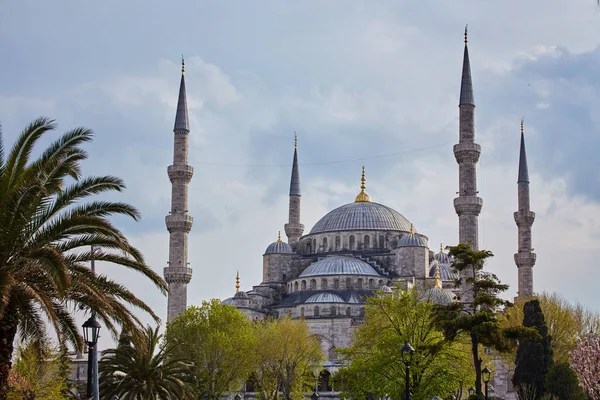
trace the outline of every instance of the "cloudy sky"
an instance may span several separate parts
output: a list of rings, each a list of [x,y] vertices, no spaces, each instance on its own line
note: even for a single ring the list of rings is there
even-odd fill
[[[1,0],[0,46],[3,50],[0,80],[0,117],[7,145],[30,120],[42,115],[56,118],[61,132],[82,125],[97,132],[84,168],[86,174],[114,174],[124,178],[129,189],[117,198],[135,204],[143,214],[142,222],[117,221],[156,271],[162,271],[168,258],[168,235],[163,220],[170,207],[170,185],[165,168],[172,162],[173,126],[180,74],[180,56],[184,53],[191,128],[189,159],[196,172],[190,185],[189,211],[195,220],[190,237],[190,260],[194,273],[188,292],[189,304],[233,295],[236,270],[240,271],[244,291],[261,282],[262,254],[285,224],[294,130],[298,133],[302,191],[302,219],[308,230],[329,210],[352,201],[359,190],[361,164],[367,167],[367,190],[373,200],[397,209],[430,239],[430,247],[456,243],[458,223],[452,204],[458,184],[458,170],[451,149],[458,139],[458,99],[465,23],[469,25],[469,41],[476,105],[476,139],[483,147],[477,175],[484,206],[480,221],[480,245],[496,254],[487,267],[512,287],[507,297],[514,297],[518,274],[512,258],[518,244],[514,219],[520,119],[524,115],[531,182],[532,209],[537,214],[532,237],[538,259],[534,270],[536,291],[560,292],[569,299],[600,311],[598,252],[600,237],[600,98],[600,13],[593,0],[415,1],[208,1],[108,0],[97,2]],[[166,298],[137,276],[103,264],[98,269],[127,284],[162,316],[166,316]]]

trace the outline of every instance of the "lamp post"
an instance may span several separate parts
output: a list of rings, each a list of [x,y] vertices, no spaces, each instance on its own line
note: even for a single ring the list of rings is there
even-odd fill
[[[474,395],[475,393],[475,389],[473,387],[469,387],[468,390],[468,394],[470,395]]]
[[[410,400],[411,397],[410,392],[410,386],[409,379],[410,365],[412,361],[415,350],[407,341],[401,348],[401,355],[402,361],[405,365],[406,369],[405,370],[405,399]]]
[[[101,326],[96,319],[94,313],[83,325],[83,330],[84,340],[88,346],[88,360],[87,383],[86,399],[91,400],[93,399],[94,388],[93,381],[93,366],[97,361],[95,358],[95,354],[97,354],[94,350],[97,343]]]
[[[486,366],[481,372],[485,386],[485,400],[488,400],[488,383],[490,382],[491,376],[491,372]]]

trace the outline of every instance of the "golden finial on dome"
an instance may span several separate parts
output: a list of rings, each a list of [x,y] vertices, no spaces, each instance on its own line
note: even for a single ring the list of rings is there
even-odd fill
[[[412,223],[411,222],[410,229],[410,234],[413,235],[415,234],[414,227]]]
[[[467,44],[468,42],[468,23],[465,27],[464,36],[464,43]]]
[[[435,288],[438,289],[442,289],[442,281],[440,276],[439,265],[437,262],[435,268],[435,280],[436,280],[435,284]]]
[[[366,189],[365,181],[366,183],[365,174],[365,168],[366,167],[362,166],[361,187],[360,185],[361,191],[357,196],[356,195],[355,202],[371,202],[370,196],[365,193],[365,187]]]
[[[239,291],[240,286],[240,282],[239,271],[237,271],[236,278],[236,293],[240,292]]]
[[[444,253],[443,250],[443,245],[444,244],[440,243],[440,249],[439,253],[441,254]]]
[[[282,242],[281,238],[281,234],[279,230],[278,235],[277,242]]]
[[[182,75],[184,74],[185,70],[185,63],[183,54],[181,58],[181,63],[182,67],[181,69]]]

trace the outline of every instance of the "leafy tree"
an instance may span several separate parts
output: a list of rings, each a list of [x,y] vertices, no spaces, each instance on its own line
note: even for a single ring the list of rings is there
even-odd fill
[[[577,376],[571,367],[568,363],[560,362],[562,363],[554,363],[550,368],[546,376],[546,392],[551,400],[587,400],[587,396],[579,384]]]
[[[69,342],[81,350],[83,345],[79,327],[71,313],[73,309],[91,309],[110,331],[116,334],[116,324],[138,332],[141,322],[127,306],[133,306],[146,312],[158,320],[150,308],[125,287],[102,275],[94,275],[87,266],[90,260],[107,261],[136,271],[150,279],[164,294],[167,285],[162,278],[146,265],[142,255],[107,218],[113,215],[123,215],[137,220],[140,216],[136,209],[125,203],[95,200],[90,202],[89,197],[99,194],[122,191],[125,186],[118,177],[106,176],[82,178],[81,162],[87,158],[87,153],[80,147],[92,139],[92,131],[82,128],[77,128],[64,134],[53,142],[34,160],[31,156],[34,146],[42,137],[56,129],[52,120],[41,118],[34,121],[23,130],[9,153],[5,156],[2,135],[0,130],[0,344],[0,398],[6,398],[14,339],[18,329],[23,339],[40,343],[45,339],[47,321],[61,343]],[[93,255],[88,249],[93,245],[96,249]]]
[[[314,388],[315,382],[315,377],[314,373],[324,359],[318,338],[310,333],[308,327],[303,320],[293,320],[287,316],[280,319],[270,319],[258,322],[256,326],[255,361],[256,366],[253,376],[262,399],[277,400],[280,392],[282,399],[302,398],[304,394]]]
[[[553,358],[555,362],[560,362],[569,363],[571,359],[571,352],[576,349],[578,338],[588,335],[591,332],[600,332],[600,314],[586,309],[581,304],[572,304],[559,294],[542,293],[536,296],[539,301],[548,329],[548,333],[552,340]],[[504,311],[502,323],[503,327],[520,326],[524,318],[523,310],[525,301],[516,301],[514,307],[509,308]],[[515,360],[516,354],[512,353],[507,355],[506,360],[511,363]]]
[[[253,369],[254,333],[251,320],[233,306],[223,305],[218,300],[214,299],[208,302],[204,301],[200,307],[191,306],[183,313],[169,322],[166,332],[166,342],[176,346],[173,353],[180,357],[186,357],[192,361],[194,365],[190,369],[194,383],[202,398],[218,399],[224,392],[240,388]]]
[[[453,342],[445,338],[443,334],[433,323],[434,307],[432,303],[422,300],[422,296],[417,290],[403,291],[397,290],[392,295],[371,297],[366,301],[364,322],[354,330],[351,347],[338,351],[349,362],[336,377],[341,386],[343,393],[342,397],[353,398],[366,398],[369,392],[376,397],[404,398],[405,366],[402,361],[400,349],[406,341],[416,348],[410,370],[411,389],[414,399],[428,399],[433,396],[450,397],[464,384],[474,379],[473,370],[470,360],[470,353],[466,335],[456,335]]]
[[[523,326],[534,328],[540,335],[541,339],[526,339],[521,341],[518,347],[515,365],[515,371],[512,380],[513,385],[518,389],[525,384],[532,386],[535,390],[535,397],[540,398],[546,393],[545,386],[545,378],[552,363],[552,356],[551,339],[548,333],[548,329],[538,300],[534,299],[525,303],[524,308],[524,313]]]
[[[141,337],[134,338],[131,345],[120,344],[117,348],[109,349],[102,352],[102,358],[99,362],[100,399],[111,400],[117,397],[122,400],[158,399],[163,400],[191,400],[197,398],[193,387],[184,381],[192,364],[176,352],[176,346],[169,343],[160,344],[162,336],[158,331],[158,327],[154,329],[148,326]]]
[[[502,352],[508,352],[516,346],[516,339],[538,338],[539,335],[535,329],[520,326],[512,327],[502,327],[496,311],[504,307],[512,307],[511,303],[497,296],[508,289],[508,285],[502,284],[495,274],[483,271],[485,261],[494,254],[487,250],[474,250],[468,244],[461,243],[450,248],[449,254],[453,257],[452,268],[462,277],[456,281],[456,286],[466,288],[463,296],[467,302],[458,302],[445,306],[439,306],[436,311],[436,322],[448,340],[455,340],[461,334],[469,335],[475,375],[474,386],[478,395],[482,395],[481,373],[483,360],[480,354],[480,345]]]
[[[581,339],[572,354],[571,366],[575,372],[583,388],[590,397],[595,400],[600,398],[600,338],[596,337],[588,337]]]

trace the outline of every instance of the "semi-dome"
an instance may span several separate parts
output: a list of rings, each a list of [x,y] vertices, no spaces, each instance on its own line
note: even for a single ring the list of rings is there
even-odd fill
[[[292,254],[293,250],[291,246],[287,243],[283,242],[281,239],[280,233],[279,233],[277,241],[274,242],[269,245],[266,249],[264,254]]]
[[[330,256],[316,262],[307,267],[298,277],[304,277],[330,275],[357,275],[380,276],[380,274],[369,264],[361,260],[355,258],[344,256]]]
[[[427,245],[425,239],[421,236],[415,233],[414,229],[411,223],[409,233],[401,236],[400,241],[399,239],[397,247],[426,247]]]
[[[378,203],[361,201],[347,204],[333,210],[320,219],[314,226],[310,232],[311,234],[334,231],[365,230],[376,230],[409,231],[411,225],[409,221],[398,212],[391,208]]]
[[[327,292],[323,292],[315,294],[314,294],[309,297],[305,302],[306,303],[343,303],[345,302],[341,297],[336,294]]]

